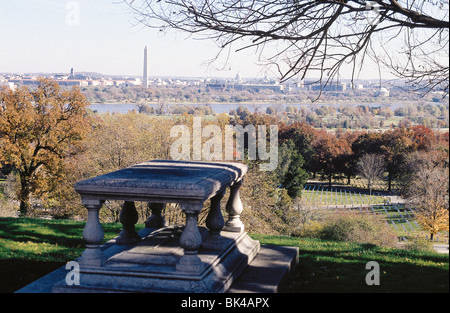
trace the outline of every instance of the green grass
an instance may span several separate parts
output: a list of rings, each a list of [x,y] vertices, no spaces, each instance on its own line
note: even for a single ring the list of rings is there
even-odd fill
[[[26,218],[0,218],[0,292],[13,292],[56,269],[60,267],[69,261],[79,257],[84,250],[84,243],[82,237],[82,232],[84,228],[85,222],[72,221],[68,220],[50,220]],[[121,224],[102,224],[105,235],[105,241],[117,236],[121,228]]]
[[[318,184],[308,183],[302,193],[302,198],[306,206],[319,207],[329,209],[339,208],[339,210],[350,210],[370,214],[376,214],[384,216],[388,224],[395,232],[400,237],[405,237],[409,239],[414,239],[419,237],[424,238],[427,236],[416,222],[412,212],[403,204],[387,204],[388,198],[374,194],[370,195],[363,191],[355,191],[348,188],[333,187],[331,190]],[[435,236],[434,241],[436,241],[448,243],[448,235],[443,232]],[[314,191],[312,188],[314,185]]]
[[[381,248],[371,245],[329,241],[314,239],[252,234],[251,236],[265,245],[282,245],[299,247],[300,252],[299,263],[292,276],[281,291],[286,292],[449,292],[449,259],[447,254],[430,253]],[[81,237],[85,222],[62,220],[49,220],[22,218],[0,218],[0,293],[13,292],[56,269],[79,256],[85,248]],[[381,274],[381,286],[366,286],[365,275],[369,272],[364,268],[368,261],[376,261],[380,264]],[[121,228],[121,224],[102,224],[105,235],[105,241],[117,236]]]
[[[370,195],[362,193],[353,192],[348,190],[344,191],[344,189],[340,190],[333,187],[332,191],[327,189],[323,190],[322,189],[308,190],[304,189],[302,192],[302,199],[304,199],[305,203],[311,205],[319,205],[321,206],[326,205],[330,206],[339,205],[339,206],[346,205],[367,205],[382,204],[386,201],[385,197],[374,195]]]
[[[399,249],[383,248],[372,245],[344,242],[328,241],[317,239],[269,236],[258,235],[252,234],[253,238],[260,240],[261,244],[295,246],[299,247],[299,263],[291,278],[281,291],[286,292],[328,293],[361,292],[395,293],[422,292],[449,292],[449,255],[432,252],[407,251]],[[368,286],[364,280],[369,271],[364,268],[369,261],[377,261],[380,267],[380,286]]]
[[[355,188],[365,192],[366,194],[368,191],[367,186],[367,182],[362,178],[357,176],[351,178],[349,184],[346,177],[332,177],[332,185],[335,187],[340,187],[344,189]],[[387,174],[385,173],[383,178],[375,180],[372,185],[372,193],[375,194],[383,193],[387,193],[388,189],[388,183]],[[394,179],[391,183],[392,192],[398,191],[400,187],[399,182]],[[315,184],[314,182],[310,182],[306,184]]]

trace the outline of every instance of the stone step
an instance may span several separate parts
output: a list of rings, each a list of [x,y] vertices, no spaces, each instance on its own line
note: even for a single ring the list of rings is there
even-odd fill
[[[276,246],[261,246],[260,252],[256,256],[244,270],[237,280],[236,279],[226,293],[275,293],[279,292],[279,288],[283,284],[297,264],[298,260],[298,248],[294,247]],[[17,291],[17,293],[51,293],[55,283],[64,279],[68,272],[64,266]],[[80,290],[77,292],[86,292],[86,290]],[[100,289],[96,292],[102,292]]]
[[[246,268],[236,281],[233,283],[227,293],[278,293],[281,286],[285,283],[292,271],[297,266],[299,251],[297,247],[275,246],[261,246],[260,252],[258,254]]]

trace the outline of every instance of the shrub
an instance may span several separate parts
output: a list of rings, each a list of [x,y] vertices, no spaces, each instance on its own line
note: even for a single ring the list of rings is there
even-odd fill
[[[320,238],[323,230],[324,224],[321,222],[313,220],[298,227],[293,231],[292,235],[304,238]]]
[[[320,233],[320,238],[326,240],[343,241],[363,243],[373,244],[379,246],[385,246],[392,247],[396,244],[397,240],[396,236],[393,230],[387,225],[382,217],[365,214],[355,213],[345,213],[341,212],[332,215],[325,220],[323,227]]]
[[[404,248],[409,251],[428,252],[432,252],[434,251],[433,244],[431,241],[424,239],[417,238],[410,241],[406,242]]]

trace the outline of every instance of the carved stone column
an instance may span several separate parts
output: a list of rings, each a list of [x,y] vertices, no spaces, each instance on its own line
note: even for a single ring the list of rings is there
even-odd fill
[[[165,209],[166,205],[165,203],[148,203],[148,207],[152,210],[152,214],[147,220],[145,223],[145,227],[148,228],[160,228],[166,226],[167,226],[167,222],[165,220],[163,214],[162,216],[162,211]]]
[[[184,250],[184,255],[180,258],[179,262],[176,266],[176,271],[188,274],[200,274],[204,267],[204,265],[198,255],[198,251],[202,244],[202,238],[198,228],[198,215],[202,207],[202,203],[196,204],[187,204],[181,203],[180,206],[186,216],[186,223],[185,228],[180,238],[180,245]]]
[[[222,250],[224,243],[224,238],[220,234],[225,224],[223,216],[221,210],[220,203],[225,194],[225,191],[222,192],[214,196],[211,200],[211,207],[208,214],[206,221],[206,225],[209,230],[209,234],[206,240],[203,242],[202,247],[207,249]]]
[[[104,238],[104,233],[101,225],[99,221],[99,211],[102,206],[104,201],[96,200],[83,200],[82,198],[82,203],[88,211],[88,215],[87,220],[85,227],[83,231],[83,238],[86,243],[86,248],[84,252],[83,252],[79,261],[80,264],[90,266],[100,266],[103,261],[103,257],[102,252],[100,248]]]
[[[134,244],[140,241],[141,239],[135,229],[135,225],[138,220],[138,214],[135,205],[133,201],[125,201],[122,208],[119,218],[119,220],[123,225],[122,230],[116,240],[116,243],[121,245]]]
[[[239,189],[241,186],[243,181],[242,180],[233,184],[230,188],[230,195],[226,205],[226,211],[228,214],[228,219],[223,229],[224,230],[232,232],[241,232],[244,230],[244,226],[240,219],[240,215],[243,210],[243,206],[239,194]]]

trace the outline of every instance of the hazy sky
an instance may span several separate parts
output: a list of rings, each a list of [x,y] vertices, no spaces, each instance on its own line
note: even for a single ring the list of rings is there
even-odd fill
[[[169,34],[160,34],[157,29],[132,26],[133,18],[128,8],[119,0],[80,0],[76,1],[56,0],[15,0],[11,1],[1,0],[0,9],[0,72],[53,73],[68,73],[73,66],[75,72],[97,72],[105,74],[128,75],[142,75],[144,46],[148,46],[149,56],[149,76],[233,77],[239,72],[241,76],[250,78],[267,76],[276,77],[276,73],[258,63],[253,51],[231,52],[226,67],[223,66],[226,54],[222,55],[222,60],[209,65],[207,61],[214,58],[219,50],[213,41],[189,39],[187,34],[173,31]],[[377,71],[365,71],[362,73],[373,73],[372,77],[377,77]]]
[[[149,53],[149,76],[185,76],[204,77],[219,76],[234,77],[238,72],[244,77],[263,77],[266,73],[262,67],[255,64],[255,57],[246,52],[231,55],[228,65],[223,69],[223,62],[217,62],[212,66],[208,66],[208,61],[214,58],[219,51],[214,42],[190,39],[186,34],[173,32],[169,34],[161,34],[155,29],[132,26],[133,19],[127,7],[118,0],[80,0],[76,1],[54,0],[18,0],[8,1],[2,0],[0,4],[0,72],[24,72],[29,73],[44,72],[49,73],[58,72],[69,73],[71,66],[76,71],[99,72],[105,74],[132,75],[142,75],[144,47],[147,45]]]

